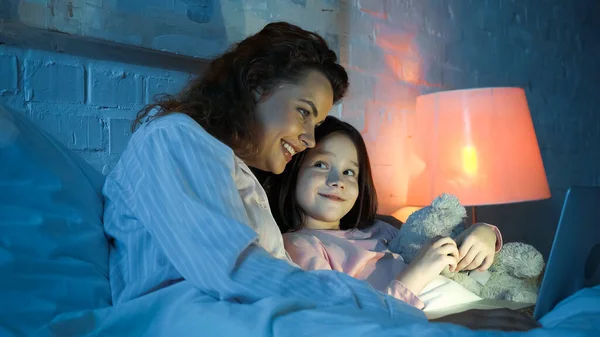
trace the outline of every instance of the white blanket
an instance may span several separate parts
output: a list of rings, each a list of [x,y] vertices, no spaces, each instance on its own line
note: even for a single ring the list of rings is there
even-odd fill
[[[460,304],[472,302],[483,299],[481,298],[458,283],[444,276],[438,275],[427,285],[419,295],[419,297],[425,304],[424,312],[432,311]]]
[[[99,310],[71,313],[57,317],[52,323],[36,335],[41,336],[248,336],[342,336],[346,337],[361,336],[505,336],[510,334],[497,331],[472,331],[455,325],[429,323],[421,317],[409,316],[393,320],[387,317],[378,317],[350,307],[340,306],[316,309],[312,304],[284,298],[273,298],[262,300],[250,305],[225,302],[221,302],[201,293],[185,281],[121,305]],[[562,302],[550,313],[540,321],[545,327],[524,333],[514,333],[509,336],[568,336],[600,336],[600,286],[581,291]]]

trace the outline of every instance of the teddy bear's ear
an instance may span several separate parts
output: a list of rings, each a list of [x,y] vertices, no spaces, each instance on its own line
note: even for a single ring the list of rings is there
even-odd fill
[[[437,197],[436,197],[432,203],[432,207],[437,208],[443,208],[443,209],[447,208],[456,209],[462,207],[458,198],[451,194],[445,193],[441,195]]]
[[[457,221],[457,218],[463,219],[467,217],[466,209],[461,205],[458,198],[452,194],[444,193],[435,199],[432,204],[432,208],[436,209],[436,212],[441,215],[442,213],[444,217],[451,217]]]
[[[403,224],[402,227],[407,227],[418,218],[423,211],[423,209],[420,209],[412,213],[408,216],[406,220]]]

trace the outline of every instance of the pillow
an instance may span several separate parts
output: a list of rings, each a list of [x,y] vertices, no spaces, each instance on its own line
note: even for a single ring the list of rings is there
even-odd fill
[[[108,243],[104,234],[102,224],[103,199],[101,192],[104,177],[76,155],[40,130],[22,114],[0,105],[0,329],[0,335],[28,335],[49,322],[59,313],[105,307],[111,304],[110,290],[108,276]]]

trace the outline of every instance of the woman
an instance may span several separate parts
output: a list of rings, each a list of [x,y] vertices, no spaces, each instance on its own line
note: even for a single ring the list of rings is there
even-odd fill
[[[203,76],[195,80],[178,97],[169,97],[142,110],[134,124],[137,128],[119,162],[107,178],[103,191],[106,198],[104,217],[105,230],[112,239],[110,258],[110,280],[115,304],[133,299],[185,279],[207,294],[223,300],[251,302],[270,296],[292,296],[307,297],[326,304],[355,302],[358,306],[387,311],[386,300],[363,284],[333,273],[325,276],[302,272],[288,260],[278,228],[270,213],[266,194],[248,167],[279,174],[294,155],[314,145],[314,128],[325,119],[328,112],[345,94],[348,86],[347,74],[320,36],[286,23],[273,23],[246,39],[212,62]]]
[[[271,23],[256,34],[242,41],[211,63],[204,75],[194,81],[176,97],[169,97],[142,110],[134,124],[137,128],[114,170],[108,176],[103,190],[106,200],[104,215],[105,231],[111,239],[110,278],[114,304],[126,302],[185,279],[202,292],[221,300],[250,303],[269,297],[289,297],[312,301],[318,306],[350,305],[384,315],[415,314],[410,307],[369,287],[364,283],[337,272],[303,272],[288,259],[283,247],[282,237],[269,209],[266,194],[249,167],[276,174],[281,173],[294,155],[314,145],[314,127],[324,120],[331,107],[343,97],[348,87],[347,73],[320,36],[286,23]]]

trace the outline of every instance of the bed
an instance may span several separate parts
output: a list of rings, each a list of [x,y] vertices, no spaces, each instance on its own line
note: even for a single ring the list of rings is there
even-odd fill
[[[270,298],[249,304],[216,301],[184,281],[118,306],[112,306],[108,276],[108,242],[102,230],[102,198],[101,189],[104,178],[75,154],[35,127],[24,114],[0,105],[0,336],[344,336],[383,335],[406,336],[501,336],[501,332],[474,332],[457,326],[428,323],[424,315],[407,307],[406,315],[392,319],[378,316],[350,307],[316,308],[314,304],[291,298]],[[561,303],[540,321],[545,327],[522,334],[526,336],[600,336],[600,286],[582,290]]]

